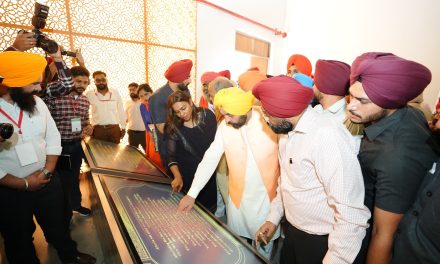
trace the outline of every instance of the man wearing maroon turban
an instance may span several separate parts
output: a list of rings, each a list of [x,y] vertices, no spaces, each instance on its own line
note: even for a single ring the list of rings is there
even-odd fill
[[[314,82],[315,84],[313,88],[314,95],[319,104],[314,107],[314,110],[321,114],[335,118],[338,122],[342,123],[346,117],[345,111],[346,107],[346,102],[345,97],[348,93],[350,73],[350,66],[346,63],[334,60],[317,60],[315,67]]]
[[[230,79],[231,75],[229,70],[223,70],[225,71],[215,72],[206,72],[202,74],[201,79],[203,94],[200,99],[199,106],[200,107],[206,108],[212,110],[214,113],[214,108],[212,102],[210,102],[209,97],[208,87],[211,82],[218,77],[224,77],[228,79]]]
[[[312,74],[312,65],[308,58],[306,56],[299,54],[295,54],[290,57],[289,57],[287,65],[287,75],[291,77],[296,73],[301,73],[311,77]]]
[[[436,156],[429,143],[432,139],[423,113],[414,108],[406,106],[407,102],[420,95],[431,80],[431,73],[426,67],[416,62],[407,60],[390,53],[369,52],[357,57],[352,64],[350,80],[350,103],[347,108],[352,122],[366,124],[359,155],[359,159],[363,173],[366,192],[365,197],[365,204],[373,214],[372,221],[356,263],[364,263],[365,259],[369,263],[387,263],[391,260],[393,241],[398,225],[405,212],[407,212],[414,200],[419,186],[426,172],[431,168]]]
[[[155,91],[149,100],[149,105],[152,119],[156,129],[152,132],[157,134],[157,141],[162,162],[163,161],[167,160],[166,147],[163,140],[164,125],[166,121],[167,111],[166,107],[167,105],[167,99],[169,95],[178,90],[189,92],[188,87],[191,81],[190,76],[193,64],[191,60],[186,59],[184,60],[176,61],[170,65],[164,75],[168,82],[163,86]]]
[[[300,84],[298,81],[287,76],[278,76],[260,82],[253,89],[254,96],[260,100],[269,125],[275,133],[279,134],[279,150],[281,171],[280,185],[277,191],[277,195],[271,204],[270,214],[255,235],[257,239],[263,243],[269,238],[284,215],[287,219],[287,227],[281,255],[281,263],[352,263],[358,253],[368,225],[367,222],[370,217],[370,212],[364,205],[364,191],[362,175],[355,151],[355,145],[351,136],[341,123],[338,123],[315,112],[309,105],[313,95],[313,90]]]

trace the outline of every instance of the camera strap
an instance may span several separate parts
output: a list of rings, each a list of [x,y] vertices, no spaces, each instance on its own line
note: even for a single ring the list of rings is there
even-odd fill
[[[0,108],[0,113],[2,114],[8,119],[15,125],[17,126],[19,130],[18,133],[21,134],[22,134],[21,129],[22,122],[23,118],[23,110],[20,110],[20,114],[19,116],[18,123],[9,116],[4,110]]]

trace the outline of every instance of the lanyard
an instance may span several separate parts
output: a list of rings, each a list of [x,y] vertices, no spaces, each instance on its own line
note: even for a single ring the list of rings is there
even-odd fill
[[[73,101],[70,95],[69,98],[69,99],[73,108],[74,108],[75,113],[76,111],[76,109],[78,108],[79,102],[78,104],[77,100],[75,100],[76,104],[74,103],[74,99]]]
[[[106,102],[111,101],[112,93],[113,92],[109,91],[110,96],[109,99],[105,99],[103,100],[98,97],[98,94],[95,89],[95,92],[94,92],[96,96],[99,101]]]
[[[21,126],[23,118],[23,110],[20,110],[20,113],[18,123],[9,116],[4,110],[0,108],[0,113],[1,113],[7,118],[14,124],[18,127],[19,131],[17,132],[20,134],[22,134],[21,130]]]

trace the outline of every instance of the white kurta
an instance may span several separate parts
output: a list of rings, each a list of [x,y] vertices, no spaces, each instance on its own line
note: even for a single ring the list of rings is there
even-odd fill
[[[234,232],[241,236],[253,239],[258,228],[265,222],[270,210],[270,204],[268,194],[254,157],[251,150],[246,132],[247,124],[236,130],[245,140],[248,155],[246,165],[246,171],[243,195],[240,202],[240,208],[237,209],[229,196],[228,199],[227,209],[228,225]],[[219,161],[225,150],[220,128],[218,129],[214,140],[211,145],[205,153],[203,160],[200,162],[190,189],[187,194],[195,199],[203,188],[218,165]],[[279,235],[279,228],[273,237],[275,240]],[[228,144],[234,144],[234,142],[228,142]]]
[[[268,195],[259,170],[252,153],[249,143],[246,131],[246,126],[243,126],[240,130],[242,137],[245,141],[248,155],[247,156],[245,181],[243,195],[240,204],[240,208],[236,208],[230,197],[228,203],[227,212],[228,226],[236,233],[241,236],[253,239],[260,226],[266,221],[266,217],[270,211],[270,203]],[[279,237],[280,230],[278,229],[272,239],[275,239]]]

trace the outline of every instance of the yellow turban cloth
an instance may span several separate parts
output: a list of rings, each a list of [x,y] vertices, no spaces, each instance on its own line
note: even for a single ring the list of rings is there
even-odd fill
[[[221,89],[215,96],[214,101],[214,105],[219,108],[223,108],[223,110],[229,114],[237,116],[244,115],[249,112],[253,104],[254,98],[251,91],[246,92],[241,89],[237,87],[230,87],[232,88]]]
[[[0,52],[0,75],[3,79],[2,84],[9,87],[22,87],[33,83],[37,81],[42,74],[45,68],[47,63],[44,57],[40,55],[36,54],[14,51],[9,51],[5,52]]]

